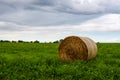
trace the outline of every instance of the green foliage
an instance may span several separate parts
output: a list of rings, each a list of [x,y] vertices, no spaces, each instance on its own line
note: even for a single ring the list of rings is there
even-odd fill
[[[35,43],[39,43],[39,41],[37,40],[35,41],[33,42]]]
[[[120,57],[119,59],[120,53],[120,44],[112,43],[101,43],[97,44],[98,46],[98,53],[97,57],[89,61],[81,61],[69,62],[59,61],[58,56],[58,48],[59,44],[47,43],[0,43],[0,80],[119,80],[120,78]]]

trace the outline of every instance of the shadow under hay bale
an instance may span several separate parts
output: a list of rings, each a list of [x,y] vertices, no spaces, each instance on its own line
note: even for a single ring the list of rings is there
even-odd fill
[[[59,59],[62,60],[67,61],[82,60],[89,60],[95,57],[96,57],[97,53],[97,46],[95,42],[89,38],[85,37],[72,36],[68,36],[70,37],[67,37],[60,43],[59,48]]]

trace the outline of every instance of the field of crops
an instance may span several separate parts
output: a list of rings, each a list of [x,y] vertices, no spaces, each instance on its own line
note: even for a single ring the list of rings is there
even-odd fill
[[[58,48],[59,44],[57,43],[0,43],[0,80],[120,80],[120,43],[98,43],[98,53],[97,57],[89,61],[84,61],[66,62],[60,61],[58,58]]]

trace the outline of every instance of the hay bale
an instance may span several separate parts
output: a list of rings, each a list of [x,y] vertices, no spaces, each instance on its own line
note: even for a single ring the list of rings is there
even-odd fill
[[[95,42],[89,38],[85,37],[72,36],[68,36],[70,37],[67,37],[60,43],[59,48],[59,59],[62,60],[68,61],[81,60],[89,60],[95,57],[96,57],[97,51],[97,47]]]

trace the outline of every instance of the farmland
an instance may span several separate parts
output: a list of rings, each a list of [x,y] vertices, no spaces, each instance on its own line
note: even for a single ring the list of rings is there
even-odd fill
[[[97,44],[98,48],[98,55],[93,59],[89,61],[80,61],[70,62],[60,61],[58,58],[58,48],[59,44],[57,43],[9,43],[5,42],[7,43],[0,43],[0,80],[119,80],[120,78],[120,43],[99,43]]]

